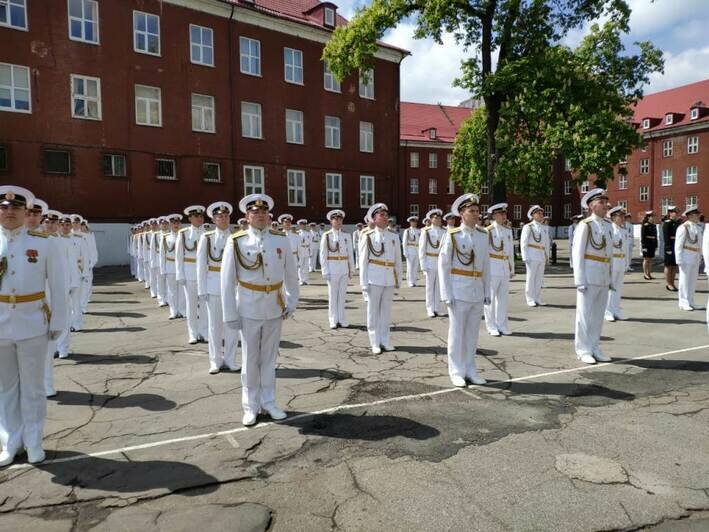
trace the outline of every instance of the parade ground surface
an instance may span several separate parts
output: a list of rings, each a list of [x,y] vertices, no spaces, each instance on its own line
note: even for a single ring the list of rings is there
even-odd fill
[[[208,375],[206,344],[188,346],[185,320],[173,320],[123,268],[99,269],[84,331],[74,335],[72,357],[56,362],[56,398],[49,401],[45,443],[49,460],[36,468],[20,462],[0,472],[0,529],[4,531],[119,530],[305,530],[526,530],[583,531],[610,530],[709,530],[709,342],[704,311],[682,312],[657,272],[655,281],[644,281],[638,263],[626,279],[623,307],[628,321],[604,324],[602,349],[614,362],[588,367],[576,361],[573,352],[575,293],[564,251],[561,264],[547,268],[542,308],[528,308],[523,301],[524,275],[520,268],[511,285],[511,337],[492,338],[481,328],[478,366],[489,385],[452,389],[446,367],[447,318],[426,318],[423,287],[400,289],[394,299],[393,352],[372,356],[367,341],[362,297],[354,282],[348,289],[349,329],[328,329],[326,288],[318,272],[303,289],[296,316],[284,324],[278,371],[278,400],[290,417],[275,424],[262,417],[256,427],[242,428],[239,374]],[[706,305],[706,277],[702,275],[698,300]]]

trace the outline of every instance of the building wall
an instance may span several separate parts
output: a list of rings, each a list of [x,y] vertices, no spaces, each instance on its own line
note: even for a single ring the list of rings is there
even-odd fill
[[[266,192],[274,197],[278,211],[318,220],[325,219],[325,172],[343,173],[343,207],[351,218],[361,218],[366,212],[359,203],[359,175],[375,175],[375,200],[391,201],[398,168],[398,121],[399,63],[381,59],[375,61],[375,101],[359,98],[357,79],[353,76],[342,83],[342,94],[329,93],[323,89],[322,42],[278,31],[279,18],[269,22],[270,29],[213,14],[228,8],[210,0],[187,2],[193,9],[155,0],[104,0],[99,3],[100,46],[72,41],[68,36],[66,0],[28,1],[29,32],[0,27],[0,61],[31,67],[32,114],[0,112],[0,144],[9,149],[9,169],[0,175],[4,181],[25,185],[59,211],[79,212],[94,221],[133,221],[181,210],[189,204],[226,200],[236,204],[243,195],[243,164],[264,166]],[[71,117],[70,73],[101,78],[102,120],[85,120]],[[133,9],[160,15],[161,57],[133,52]],[[162,127],[139,126],[135,122],[134,84],[161,87]],[[190,23],[213,28],[215,67],[200,66],[190,63],[189,27]],[[191,131],[191,93],[210,95],[215,98],[216,134]],[[250,76],[239,72],[239,36],[260,39],[262,77]],[[262,103],[263,140],[246,139],[241,136],[240,101]],[[72,173],[68,176],[48,175],[42,167],[41,150],[48,147],[68,149],[72,155]],[[287,207],[286,169],[306,171],[306,207]],[[284,45],[304,51],[304,86],[284,82]],[[304,111],[304,146],[285,143],[285,108]],[[342,150],[324,149],[324,116],[329,113],[342,118]],[[119,153],[127,156],[127,177],[103,177],[101,160],[104,153]],[[177,160],[177,181],[162,181],[155,178],[155,156]],[[359,153],[359,120],[374,123],[375,153]],[[202,181],[202,162],[220,162],[222,183],[209,183]]]

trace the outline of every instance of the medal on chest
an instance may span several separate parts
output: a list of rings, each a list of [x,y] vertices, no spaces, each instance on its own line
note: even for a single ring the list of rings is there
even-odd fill
[[[28,249],[26,252],[26,256],[28,257],[28,262],[31,263],[37,263],[38,261],[39,254],[37,250],[32,249]]]

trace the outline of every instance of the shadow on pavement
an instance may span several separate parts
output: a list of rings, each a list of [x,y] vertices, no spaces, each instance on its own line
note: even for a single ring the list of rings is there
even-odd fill
[[[291,349],[302,348],[303,346],[304,345],[298,343],[292,342],[285,340],[281,340],[279,346],[281,348],[287,349]]]
[[[141,301],[135,300],[93,300],[89,303],[92,304],[139,304],[140,302]]]
[[[603,397],[615,400],[629,401],[635,399],[635,395],[631,393],[621,391],[594,384],[564,383],[524,382],[503,382],[490,381],[482,388],[496,388],[517,394],[528,395],[551,395],[569,397]]]
[[[396,351],[406,352],[413,354],[431,354],[438,355],[447,353],[447,348],[444,346],[404,346],[396,345]]]
[[[516,337],[524,337],[536,339],[557,340],[574,340],[575,336],[574,333],[566,333],[544,332],[523,332],[515,331],[509,336]],[[602,336],[600,341],[615,341],[613,337]]]
[[[84,313],[87,315],[107,317],[111,317],[126,318],[124,317],[133,318],[143,318],[147,316],[143,313],[133,312],[102,312],[92,311]]]
[[[352,374],[351,373],[335,369],[296,368],[276,368],[276,376],[279,378],[301,379],[310,378],[321,378],[333,380],[344,380],[352,378]]]
[[[122,396],[118,395],[98,394],[93,394],[85,392],[71,391],[59,391],[56,397],[49,399],[60,405],[83,406],[97,406],[103,408],[127,408],[136,407],[151,411],[165,411],[175,409],[176,403],[157,394],[143,393]]]
[[[156,362],[156,358],[144,355],[116,355],[110,356],[102,355],[80,354],[74,353],[69,356],[67,360],[75,362],[77,364],[113,365],[122,364],[147,364]]]
[[[667,318],[629,318],[623,321],[631,322],[644,323],[671,324],[675,324],[679,325],[684,324],[692,324],[696,323],[701,324],[705,324],[705,320],[693,320],[687,319]]]
[[[147,330],[143,327],[139,326],[130,326],[126,327],[115,327],[105,328],[87,329],[83,329],[78,332],[85,333],[111,332],[139,332]]]
[[[551,308],[568,309],[576,309],[576,305],[570,305],[554,304],[550,304],[548,303],[546,304],[536,308],[542,308],[547,307]]]
[[[391,327],[391,332],[411,332],[424,333],[431,332],[431,329],[421,328],[422,327],[409,326],[399,325],[395,325]]]
[[[129,291],[94,291],[93,294],[96,295],[130,295],[133,293]]]
[[[285,420],[283,424],[295,427],[304,435],[322,436],[341,439],[373,441],[378,441],[400,436],[417,440],[426,440],[437,436],[441,433],[435,428],[404,417],[385,415],[380,416],[364,414],[359,416],[350,414],[336,413],[334,414],[323,414],[291,421]],[[298,415],[294,411],[292,415]]]
[[[660,369],[695,372],[709,372],[709,362],[705,361],[683,360],[665,360],[653,359],[637,360],[618,358],[614,358],[614,363],[616,361],[625,365],[630,365],[645,369]]]

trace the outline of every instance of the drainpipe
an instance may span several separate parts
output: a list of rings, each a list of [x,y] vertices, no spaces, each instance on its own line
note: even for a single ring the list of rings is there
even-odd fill
[[[233,205],[238,204],[239,196],[237,180],[237,163],[235,155],[235,131],[236,125],[234,111],[234,96],[233,63],[233,37],[232,28],[234,21],[235,6],[232,2],[230,15],[228,23],[228,45],[229,51],[228,55],[229,69],[229,91],[230,113],[230,149],[232,168],[231,176],[234,187],[233,198]]]

